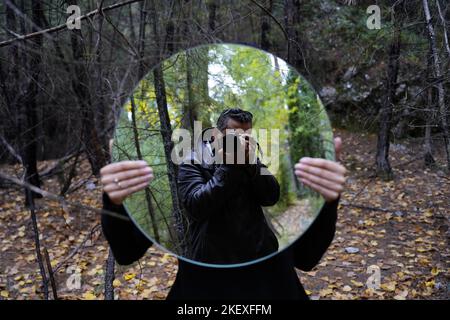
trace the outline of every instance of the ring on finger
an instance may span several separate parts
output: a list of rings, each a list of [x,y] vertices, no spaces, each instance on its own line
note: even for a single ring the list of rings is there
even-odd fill
[[[115,178],[114,181],[116,185],[120,188],[122,188],[122,186],[118,178]]]

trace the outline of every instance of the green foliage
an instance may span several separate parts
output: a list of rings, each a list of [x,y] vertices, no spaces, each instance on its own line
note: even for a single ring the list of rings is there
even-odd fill
[[[317,203],[322,200],[316,193],[299,193],[298,184],[293,174],[293,165],[302,156],[333,158],[332,133],[325,110],[311,86],[282,60],[266,53],[247,46],[227,45],[215,45],[195,48],[175,55],[163,62],[162,66],[168,110],[172,129],[186,127],[186,116],[202,122],[203,129],[215,123],[220,113],[227,108],[239,108],[249,111],[253,114],[253,132],[261,145],[263,155],[261,159],[276,177],[281,187],[281,197],[279,203],[267,209],[269,216],[273,218],[281,215],[291,206],[296,204],[298,199],[309,199],[307,203]],[[154,169],[156,178],[150,185],[149,189],[152,196],[152,205],[157,218],[153,221],[150,217],[145,191],[136,193],[124,201],[134,219],[150,236],[154,237],[152,226],[156,226],[159,231],[162,244],[170,249],[176,246],[170,234],[170,230],[173,225],[171,190],[167,175],[167,161],[164,152],[160,121],[157,107],[153,74],[149,73],[140,83],[133,93],[134,98],[137,130],[133,130],[131,114],[132,106],[130,102],[125,105],[116,133],[113,156],[115,161],[138,158],[136,148],[138,143],[143,157]],[[266,129],[269,136],[259,135],[258,129]],[[278,130],[278,140],[272,140],[275,136],[272,129]]]
[[[287,103],[289,110],[289,145],[296,148],[290,148],[290,155],[294,163],[304,157],[309,157],[334,159],[334,144],[330,125],[324,108],[320,100],[316,94],[311,88],[307,81],[294,73],[290,73],[288,77],[287,96]]]

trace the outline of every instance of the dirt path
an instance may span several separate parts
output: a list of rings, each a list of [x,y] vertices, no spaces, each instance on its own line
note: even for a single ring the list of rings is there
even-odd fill
[[[297,200],[295,204],[291,205],[287,210],[277,217],[272,219],[272,224],[277,232],[277,236],[279,241],[280,248],[282,248],[296,240],[303,232],[307,229],[314,219],[316,213],[311,211],[311,207],[307,198],[302,200]]]

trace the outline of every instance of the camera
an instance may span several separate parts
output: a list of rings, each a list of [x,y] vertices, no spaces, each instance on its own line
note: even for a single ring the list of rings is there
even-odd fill
[[[238,134],[234,133],[230,133],[232,134],[226,134],[222,139],[222,144],[224,151],[225,152],[232,153],[236,153],[240,150],[244,149],[245,147],[242,143],[241,139],[240,139]]]
[[[219,149],[223,148],[223,163],[232,164],[248,164],[250,159],[246,159],[246,143],[251,143],[251,140],[249,136],[240,134],[235,132],[225,134],[220,141]]]

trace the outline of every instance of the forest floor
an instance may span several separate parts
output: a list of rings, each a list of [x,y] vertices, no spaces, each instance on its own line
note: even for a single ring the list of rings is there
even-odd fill
[[[448,299],[450,270],[449,229],[450,210],[447,205],[450,198],[450,180],[442,168],[429,169],[424,166],[419,154],[422,148],[420,139],[411,139],[392,144],[391,156],[395,177],[393,181],[386,182],[374,177],[373,168],[376,140],[376,136],[336,130],[344,141],[343,162],[349,170],[347,189],[341,199],[336,235],[332,244],[318,265],[310,272],[297,272],[311,299]],[[62,208],[58,203],[39,198],[36,202],[38,224],[42,246],[48,250],[51,264],[56,270],[55,276],[59,299],[103,299],[105,264],[109,249],[99,226],[99,213],[71,208]],[[24,206],[23,190],[3,187],[0,191],[0,299],[43,299],[40,275],[35,253],[33,231],[29,212]],[[164,299],[173,283],[177,270],[177,259],[153,246],[139,262],[129,266],[116,266],[115,299]],[[67,199],[89,206],[101,207],[101,191],[95,178],[88,176],[89,167],[86,161],[80,166],[74,184],[79,183],[80,188],[70,194]],[[58,193],[60,187],[56,176],[45,178],[43,189]],[[20,172],[18,166],[1,166],[0,171],[14,175]],[[46,161],[38,164],[41,172],[55,164],[51,161]],[[443,154],[437,154],[436,158],[441,166],[444,162]],[[378,273],[380,282],[378,287],[376,279]],[[376,287],[370,289],[368,283]]]

